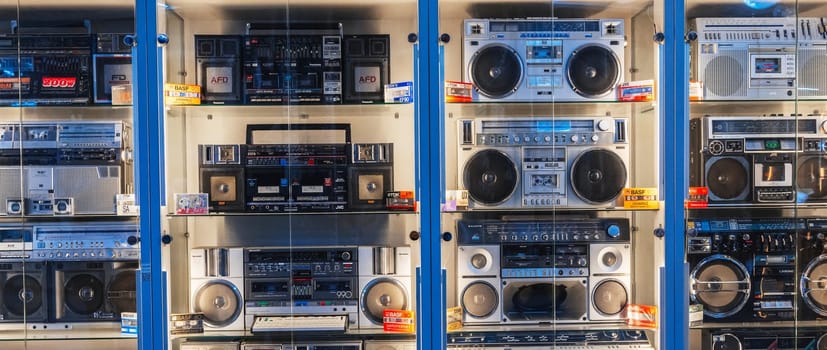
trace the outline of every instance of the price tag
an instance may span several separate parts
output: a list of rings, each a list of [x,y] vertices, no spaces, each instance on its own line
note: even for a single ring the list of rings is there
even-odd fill
[[[385,332],[402,333],[415,333],[414,311],[404,310],[398,310],[386,309],[383,313],[383,328]]]
[[[460,306],[455,307],[447,308],[446,312],[447,328],[448,331],[453,331],[462,328],[462,318],[463,312]]]
[[[116,214],[119,216],[135,216],[139,215],[139,206],[135,204],[135,194],[118,194],[116,197]]]
[[[688,197],[685,203],[685,207],[690,209],[695,208],[708,208],[708,187],[689,187]]]
[[[658,188],[625,188],[622,195],[623,205],[624,209],[654,210],[659,209],[660,202],[658,200]]]

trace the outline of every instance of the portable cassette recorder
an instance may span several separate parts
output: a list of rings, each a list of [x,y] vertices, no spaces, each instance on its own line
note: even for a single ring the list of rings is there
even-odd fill
[[[623,80],[624,62],[624,21],[620,19],[549,19],[468,19],[464,20],[463,67],[464,81],[473,82],[477,101],[541,102],[564,101],[611,101],[616,99],[616,85]]]

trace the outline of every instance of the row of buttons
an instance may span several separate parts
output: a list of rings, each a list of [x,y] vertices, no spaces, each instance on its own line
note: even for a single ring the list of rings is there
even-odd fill
[[[99,241],[88,242],[82,241],[77,241],[71,242],[48,242],[48,248],[52,249],[55,248],[62,248],[64,247],[68,249],[75,248],[83,248],[87,246],[87,244],[89,248],[103,248],[106,246],[104,241]],[[46,249],[46,242],[40,241],[37,244],[37,248]],[[118,241],[114,242],[115,247],[126,246],[128,245]]]
[[[597,134],[574,134],[570,135],[566,134],[559,134],[555,135],[521,136],[516,135],[512,136],[504,135],[480,135],[480,144],[505,144],[536,143],[564,143],[577,143],[598,142],[601,137]]]
[[[580,277],[581,276],[588,276],[589,272],[587,268],[524,268],[519,269],[502,269],[502,278],[532,278],[537,277],[572,276]]]
[[[520,236],[518,235],[510,235],[501,234],[500,237],[500,241],[504,242],[511,241],[529,241],[529,236],[524,234]],[[588,234],[571,234],[571,240],[587,240],[592,239],[598,240],[602,238],[600,234],[596,233],[594,235]],[[531,236],[530,235],[531,241],[548,241],[550,237],[548,234],[544,234],[540,235],[535,234]],[[564,235],[563,237],[558,237],[552,240],[569,240],[568,235]]]

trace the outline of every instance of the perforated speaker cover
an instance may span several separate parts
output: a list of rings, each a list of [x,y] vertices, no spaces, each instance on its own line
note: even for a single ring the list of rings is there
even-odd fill
[[[615,153],[608,150],[600,149],[586,151],[576,158],[572,167],[572,177],[571,184],[577,196],[587,202],[594,203],[604,203],[613,200],[619,196],[626,184],[627,178],[627,172],[626,167],[622,159]]]
[[[614,280],[606,280],[598,284],[592,295],[594,307],[601,313],[605,315],[616,315],[620,313],[626,305],[628,301],[628,296],[626,288],[618,281]]]
[[[207,324],[214,327],[222,327],[230,324],[236,320],[239,316],[243,307],[242,298],[237,288],[228,282],[221,280],[215,280],[207,283],[199,289],[193,301],[195,312],[203,313]]]
[[[373,322],[377,324],[383,324],[384,309],[401,310],[408,310],[408,304],[406,289],[397,281],[389,278],[379,278],[370,282],[362,292],[362,298],[361,302],[364,315]]]
[[[827,79],[824,78],[827,76],[827,52],[822,45],[815,45],[812,47],[808,47],[799,51],[799,62],[803,62],[803,64],[800,63],[800,70],[798,86],[798,95],[802,97],[821,96],[827,95]]]
[[[461,299],[462,306],[466,313],[474,317],[480,318],[489,316],[495,311],[499,303],[498,291],[494,287],[487,283],[483,282],[474,282],[466,287],[462,294]]]
[[[517,52],[513,49],[509,47],[501,45],[489,45],[475,52],[470,62],[470,77],[479,93],[490,98],[500,98],[505,97],[513,93],[518,88],[522,78],[522,73],[523,65]]]
[[[235,176],[212,176],[209,178],[210,184],[210,188],[209,199],[212,201],[224,201],[231,202],[236,200],[236,180]]]
[[[488,149],[475,153],[467,162],[464,168],[463,175],[463,183],[468,192],[471,199],[481,203],[491,205],[500,203],[506,200],[513,194],[517,187],[518,181],[518,173],[515,163],[506,155],[500,151]]]
[[[697,301],[703,304],[705,314],[722,317],[736,313],[741,309],[748,299],[749,289],[745,291],[742,282],[748,278],[748,273],[743,267],[735,264],[731,260],[723,258],[714,258],[703,264],[699,264],[692,274],[695,280],[695,297]]]
[[[96,277],[89,274],[79,274],[69,279],[64,286],[64,298],[66,306],[72,311],[78,314],[87,315],[92,313],[100,309],[104,302],[104,285],[102,281]]]
[[[384,176],[381,174],[358,174],[358,196],[359,200],[382,200],[384,197]]]
[[[796,183],[799,191],[808,195],[808,199],[820,199],[827,196],[827,158],[823,157],[813,157],[802,162],[797,169]]]
[[[703,81],[705,89],[715,95],[723,97],[736,95],[740,95],[739,91],[741,91],[745,82],[745,74],[740,62],[735,58],[730,56],[723,55],[713,58],[707,65],[703,73]]]
[[[136,312],[137,295],[136,288],[136,278],[134,269],[129,271],[124,271],[117,274],[110,283],[107,292],[107,298],[109,302],[113,307],[116,314],[120,314],[122,312]]]
[[[572,88],[579,94],[586,97],[592,97],[604,95],[612,90],[618,82],[621,69],[619,60],[611,49],[600,45],[588,44],[574,50],[568,60],[567,69],[567,75]]]
[[[738,198],[746,191],[749,184],[748,177],[748,171],[741,162],[733,158],[719,158],[711,161],[713,162],[708,168],[706,176],[706,182],[709,192],[717,197],[725,200]]]
[[[42,291],[42,287],[38,280],[30,276],[16,275],[7,280],[3,288],[3,304],[6,309],[13,314],[19,316],[30,316],[39,310],[42,306],[43,298]]]

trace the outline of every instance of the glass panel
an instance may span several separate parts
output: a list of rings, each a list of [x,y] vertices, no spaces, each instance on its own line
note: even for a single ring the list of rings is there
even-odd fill
[[[656,1],[606,2],[597,1],[501,3],[474,1],[440,1],[440,31],[455,39],[443,45],[444,102],[443,135],[444,190],[442,228],[457,238],[442,244],[442,263],[448,272],[447,303],[459,324],[448,329],[448,349],[462,349],[471,346],[523,349],[604,346],[647,349],[657,348],[659,333],[655,312],[659,304],[660,270],[663,266],[663,239],[654,234],[663,223],[661,206],[660,117],[655,90],[660,65],[659,46],[652,38],[662,28],[662,4]]]
[[[164,82],[184,85],[167,85],[165,115],[166,221],[173,242],[166,246],[164,265],[169,274],[172,349],[218,349],[411,349],[415,348],[415,268],[420,264],[419,223],[415,199],[419,192],[415,178],[416,124],[411,95],[415,48],[406,38],[417,30],[417,1],[241,1],[220,3],[186,0],[170,0],[158,4],[164,10],[159,30],[171,39],[164,47]],[[170,98],[185,95],[187,90],[200,94],[200,101]]]
[[[133,133],[131,48],[122,41],[134,31],[134,4],[129,1],[109,0],[91,5],[81,1],[44,2],[40,1],[16,1],[3,3],[0,36],[0,61],[3,67],[0,79],[0,108],[3,112],[0,128],[1,215],[3,242],[0,251],[0,287],[3,291],[0,321],[0,340],[4,349],[80,348],[137,349],[136,305],[136,271],[139,265],[140,245],[137,208],[129,204],[134,193]]]
[[[725,8],[690,0],[687,4],[687,26],[698,35],[691,44],[690,121],[690,201],[687,211],[686,249],[689,266],[690,302],[690,340],[692,349],[776,347],[780,349],[801,349],[823,347],[827,341],[822,335],[823,321],[821,271],[823,256],[823,161],[825,131],[822,110],[827,91],[823,86],[827,65],[823,58],[826,39],[820,4],[792,1],[734,2]]]

